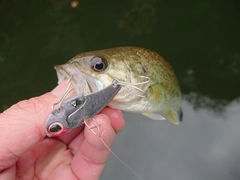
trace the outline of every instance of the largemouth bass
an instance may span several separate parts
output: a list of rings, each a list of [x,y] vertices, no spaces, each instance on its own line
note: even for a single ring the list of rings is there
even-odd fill
[[[64,79],[68,79],[73,75],[72,84],[77,94],[87,94],[98,91],[110,85],[115,78],[122,85],[121,89],[108,106],[117,109],[130,112],[140,113],[154,120],[162,120],[167,119],[176,124],[180,122],[182,117],[181,104],[181,91],[177,79],[171,66],[158,54],[150,50],[137,47],[120,47],[116,48],[102,50],[83,53],[77,55],[70,60],[65,64],[55,66],[60,84]]]

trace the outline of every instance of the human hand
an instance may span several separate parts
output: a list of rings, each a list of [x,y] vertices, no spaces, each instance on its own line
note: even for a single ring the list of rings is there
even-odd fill
[[[0,114],[0,179],[45,179],[69,179],[94,180],[98,179],[105,165],[110,152],[102,143],[98,136],[94,135],[89,129],[82,126],[68,133],[56,138],[47,138],[45,134],[46,133],[45,124],[48,116],[51,112],[51,107],[53,103],[57,102],[62,95],[66,88],[66,83],[62,83],[51,92],[41,96],[19,102]],[[115,110],[107,107],[99,114],[95,116],[95,119],[100,126],[100,131],[105,133],[102,137],[108,146],[112,147],[116,134],[122,130],[125,124],[122,114],[119,110]],[[91,119],[88,123],[90,126],[94,125]]]

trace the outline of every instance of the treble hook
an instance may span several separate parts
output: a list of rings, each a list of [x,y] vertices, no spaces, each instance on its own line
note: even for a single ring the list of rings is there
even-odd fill
[[[72,80],[73,76],[71,76],[68,80],[67,82],[68,86],[65,91],[64,93],[58,102],[57,102],[52,105],[52,109],[53,111],[59,109],[54,107],[59,104],[59,107],[61,107],[61,104],[71,90],[75,88],[71,87],[73,88],[70,88],[71,84],[70,81]]]
[[[92,118],[93,121],[95,125],[91,126],[88,125],[88,120],[84,119],[84,123],[86,127],[87,125],[87,127],[93,134],[98,136],[101,137],[100,130],[100,124],[97,123],[95,119],[96,118]],[[97,132],[96,132],[92,129],[97,128]]]
[[[148,80],[141,82],[135,82],[137,83],[131,82],[133,83],[123,81],[119,79],[114,79],[114,84],[117,84],[123,86],[128,86],[137,90],[141,92],[143,94],[141,95],[139,94],[135,95],[143,98],[146,98],[147,97],[147,93],[142,90],[142,89],[136,86],[141,85],[147,84],[149,83],[151,79],[149,77],[145,76],[139,76],[139,78],[144,78]]]

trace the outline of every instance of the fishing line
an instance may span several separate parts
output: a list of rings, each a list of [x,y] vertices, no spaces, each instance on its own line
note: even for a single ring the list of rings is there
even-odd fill
[[[97,123],[95,119],[93,118],[92,117],[93,122],[94,120],[95,126],[90,126],[87,124],[88,120],[84,120],[84,123],[93,134],[98,136],[101,141],[103,144],[115,158],[116,158],[128,169],[137,177],[141,180],[145,180],[139,175],[129,166],[119,157],[117,156],[105,142],[102,137],[105,132],[104,130],[102,134],[100,134],[100,125],[98,124]],[[97,128],[97,132],[96,132],[92,129]]]

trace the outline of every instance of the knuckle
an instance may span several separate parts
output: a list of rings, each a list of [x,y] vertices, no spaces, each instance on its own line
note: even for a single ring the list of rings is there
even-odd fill
[[[14,105],[13,106],[12,108],[16,109],[19,113],[36,113],[40,111],[45,107],[44,103],[40,100],[39,99],[38,97],[34,97],[36,98],[32,98],[28,100],[25,100],[21,101]]]

